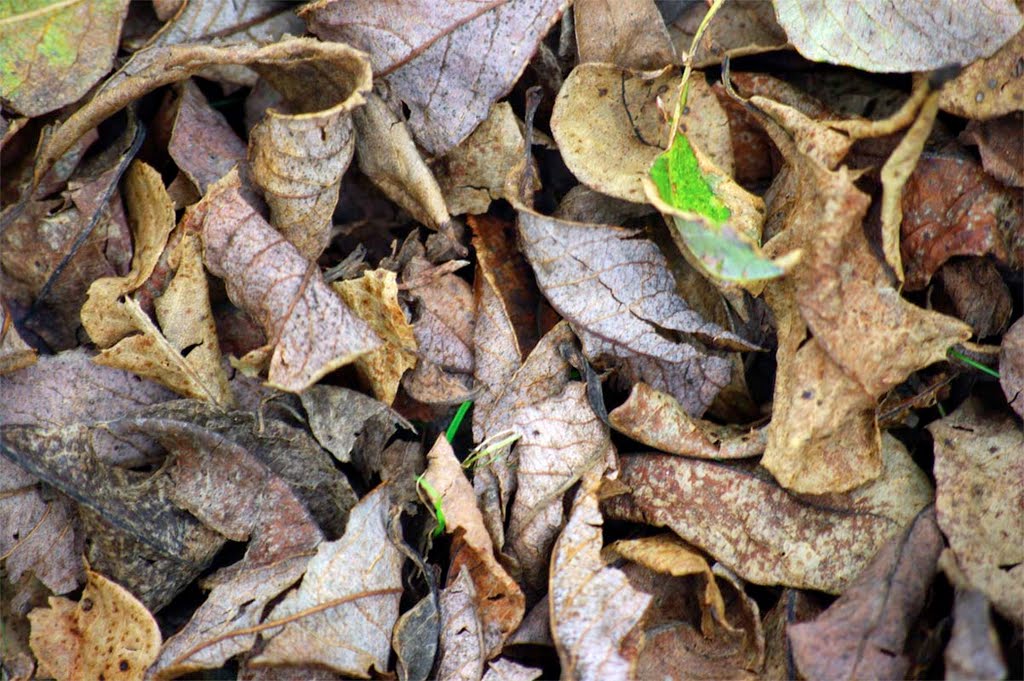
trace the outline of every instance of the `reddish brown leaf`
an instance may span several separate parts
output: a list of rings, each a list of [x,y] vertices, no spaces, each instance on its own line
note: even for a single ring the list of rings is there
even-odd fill
[[[999,363],[1000,382],[1008,403],[1020,417],[1024,419],[1024,319],[1018,319],[1004,335],[1000,350]]]
[[[996,119],[985,121],[971,121],[959,137],[960,141],[976,146],[981,157],[983,167],[988,173],[1008,186],[1024,187],[1024,113],[1018,111]]]
[[[244,163],[247,155],[246,145],[231,128],[222,113],[210,107],[202,93],[191,79],[181,85],[177,113],[168,144],[168,153],[178,166],[201,193],[205,193],[211,185],[229,172],[234,165]]]

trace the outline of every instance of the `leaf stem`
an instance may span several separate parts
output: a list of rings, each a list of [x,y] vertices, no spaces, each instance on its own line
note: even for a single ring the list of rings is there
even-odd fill
[[[686,58],[686,63],[680,85],[680,92],[673,113],[670,136],[666,148],[670,149],[678,132],[679,121],[686,103],[688,91],[688,80],[692,71],[693,58],[699,43],[712,19],[725,0],[714,0],[698,27],[693,37],[689,53]]]

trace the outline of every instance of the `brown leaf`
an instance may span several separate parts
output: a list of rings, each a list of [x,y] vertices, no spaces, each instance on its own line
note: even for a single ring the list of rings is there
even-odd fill
[[[414,606],[402,614],[395,625],[392,637],[392,645],[396,653],[398,677],[401,681],[427,681],[433,667],[439,642],[440,630],[440,616],[438,598],[435,592],[435,587],[431,584],[431,590]]]
[[[1010,328],[1003,337],[999,358],[999,365],[1000,383],[1007,401],[1020,417],[1024,419],[1024,321],[1019,319]]]
[[[231,174],[213,188],[194,210],[203,226],[204,256],[207,266],[214,274],[223,278],[232,301],[258,320],[271,340],[272,353],[268,381],[272,386],[291,392],[301,392],[331,371],[380,346],[381,342],[367,325],[352,313],[325,284],[314,263],[307,263],[289,242],[283,240],[249,205],[240,193],[238,174]]]
[[[37,358],[36,351],[25,343],[14,326],[6,302],[0,301],[0,376],[23,369],[35,363]]]
[[[871,562],[835,603],[813,621],[789,626],[788,632],[797,666],[804,677],[819,679],[882,678],[903,678],[909,666],[909,659],[902,653],[910,628],[924,604],[943,544],[933,510],[929,508],[921,513],[911,526],[885,544]]]
[[[50,608],[37,608],[27,615],[32,624],[31,646],[38,659],[41,674],[54,677],[59,681],[102,678],[112,681],[141,681],[147,669],[156,658],[161,640],[159,628],[152,615],[130,592],[96,572],[87,569],[87,584],[78,603],[62,598],[50,597]]]
[[[440,595],[441,628],[436,678],[440,680],[477,681],[482,677],[486,649],[478,608],[478,597],[467,568],[463,566]]]
[[[661,13],[653,0],[643,0],[631,3],[611,3],[600,0],[578,0],[573,7],[577,43],[580,63],[593,62],[610,63],[627,68],[642,70],[653,70],[678,61]]]
[[[296,248],[305,259],[315,261],[327,246],[331,238],[332,217],[338,198],[342,176],[348,167],[355,149],[353,134],[352,110],[364,103],[364,95],[371,89],[372,79],[369,62],[365,55],[349,47],[348,54],[337,54],[332,62],[332,78],[349,86],[342,99],[329,109],[318,111],[318,101],[295,103],[288,112],[269,109],[263,120],[250,131],[249,150],[253,179],[262,189],[271,211],[271,222]]]
[[[958,116],[975,119],[988,119],[1021,109],[1024,104],[1024,85],[1021,81],[1019,59],[1024,49],[1024,31],[1019,31],[994,53],[969,65],[952,81],[943,87],[940,102],[942,109]]]
[[[629,648],[627,642],[640,622],[651,600],[650,596],[632,587],[624,573],[615,567],[605,565],[600,556],[603,520],[599,510],[596,489],[600,482],[599,466],[585,478],[566,525],[555,544],[551,557],[550,598],[551,628],[561,663],[562,674],[568,678],[586,679],[627,678],[631,676],[636,664],[636,651]]]
[[[935,440],[936,507],[938,521],[969,584],[984,593],[1000,613],[1020,624],[1024,610],[1024,548],[1018,540],[1024,533],[1024,519],[1018,511],[1024,506],[1024,491],[1019,483],[1024,476],[1024,434],[1012,416],[998,413],[987,413],[979,401],[970,400],[946,417],[927,426]]]
[[[2,65],[3,76],[2,87],[4,108],[28,117],[37,117],[80,99],[111,67],[118,48],[121,27],[128,12],[129,1],[125,0],[111,0],[98,3],[64,3],[43,5],[11,6],[5,13],[0,29],[0,40],[6,47]]]
[[[677,68],[667,68],[657,72],[632,71],[608,64],[582,64],[569,75],[555,102],[551,123],[552,132],[566,165],[580,181],[595,190],[618,198],[640,203],[647,202],[641,180],[646,176],[655,158],[663,152],[668,130],[659,102],[670,108],[677,98],[681,78]],[[734,163],[725,112],[700,73],[689,81],[688,113],[680,119],[688,138],[727,174],[731,175]]]
[[[998,118],[985,121],[970,121],[958,139],[966,144],[977,146],[984,169],[991,175],[1007,185],[1020,188],[1024,186],[1024,114],[1020,111]]]
[[[369,384],[375,396],[387,405],[393,404],[403,373],[416,365],[418,348],[413,328],[406,318],[406,313],[399,302],[397,281],[395,273],[384,269],[376,269],[364,273],[361,277],[333,283],[332,287],[346,305],[369,326],[384,342],[383,347],[356,358],[355,365],[360,374]]]
[[[787,48],[788,41],[785,33],[776,21],[774,8],[770,3],[750,2],[724,3],[714,16],[713,30],[705,32],[697,48],[690,57],[695,67],[702,68],[721,63],[725,56],[736,57]],[[669,32],[678,53],[685,54],[690,51],[694,35],[700,23],[707,14],[708,8],[703,2],[678,6],[682,13],[677,18],[667,14],[665,19],[670,20]],[[673,8],[672,13],[679,11]]]
[[[262,653],[251,661],[255,665],[316,664],[349,676],[366,676],[372,667],[381,672],[387,671],[392,629],[398,616],[399,599],[402,589],[401,568],[404,558],[387,537],[388,490],[383,485],[364,497],[352,511],[345,536],[338,541],[321,543],[317,553],[309,562],[302,584],[273,609],[267,619],[273,622],[333,599],[345,598],[349,599],[333,608],[312,613],[263,634],[268,641]]]
[[[395,97],[411,109],[409,124],[419,144],[433,156],[440,156],[466,138],[487,115],[493,102],[508,92],[517,81],[547,30],[557,21],[567,4],[564,0],[510,0],[484,3],[462,0],[440,6],[425,0],[399,6],[369,2],[354,5],[330,0],[319,0],[300,11],[310,31],[322,39],[352,44],[370,54],[374,72],[383,77]]]
[[[177,111],[168,146],[168,153],[182,172],[189,178],[202,195],[210,186],[226,174],[237,164],[245,164],[248,148],[234,131],[222,113],[212,108],[196,84],[190,78],[181,86]]]
[[[543,677],[543,670],[515,662],[506,658],[501,658],[489,661],[487,670],[481,681],[535,681]]]
[[[876,483],[852,495],[835,495],[820,500],[795,498],[765,476],[745,469],[669,455],[643,454],[622,457],[621,481],[633,490],[629,495],[615,497],[606,501],[609,516],[667,526],[686,541],[700,547],[748,581],[759,584],[781,584],[839,594],[878,549],[905,521],[930,501],[894,460]]]
[[[506,638],[519,626],[525,612],[525,601],[522,591],[496,559],[493,542],[484,524],[472,485],[467,478],[448,441],[442,433],[427,456],[428,464],[424,477],[439,494],[446,521],[446,533],[455,534],[449,575],[461,575],[465,571],[472,583],[472,606],[478,614],[483,658],[494,657],[500,650]],[[445,607],[442,595],[442,614]]]
[[[675,282],[659,249],[634,231],[608,226],[566,222],[525,210],[519,210],[519,227],[525,255],[535,270],[538,284],[553,307],[571,323],[582,343],[587,358],[599,368],[615,368],[626,385],[643,380],[653,388],[672,394],[688,412],[699,417],[729,380],[730,364],[726,359],[709,351],[702,341],[728,343],[749,348],[741,339],[699,317],[676,292]]]
[[[952,632],[944,653],[945,672],[946,678],[955,681],[975,679],[1001,679],[1007,677],[1007,668],[1000,649],[998,636],[990,617],[989,601],[980,591],[957,589],[954,604]]]
[[[1013,310],[1013,304],[1010,291],[995,265],[989,259],[978,257],[968,257],[947,262],[937,273],[937,279],[942,283],[942,293],[948,298],[953,314],[971,326],[975,338],[981,339],[1000,335],[1006,330]]]
[[[752,430],[729,426],[722,426],[705,420],[691,418],[677,401],[671,396],[653,389],[643,382],[639,382],[634,385],[627,401],[609,413],[609,422],[613,428],[633,439],[654,448],[669,453],[700,458],[720,459],[746,458],[763,454],[766,442],[766,433],[764,429]]]

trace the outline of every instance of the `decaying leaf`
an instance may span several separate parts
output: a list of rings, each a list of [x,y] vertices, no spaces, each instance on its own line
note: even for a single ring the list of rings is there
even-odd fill
[[[281,238],[250,206],[239,192],[240,182],[237,174],[232,173],[210,190],[194,211],[192,218],[202,223],[205,263],[212,273],[224,278],[231,300],[258,320],[271,340],[267,348],[272,350],[268,380],[270,385],[292,392],[301,392],[327,373],[379,347],[381,342],[369,327],[349,310],[324,282],[315,263],[307,262],[290,243]]]
[[[300,11],[310,31],[324,40],[348,43],[369,53],[374,73],[383,76],[394,97],[402,101],[410,110],[409,126],[420,145],[433,156],[440,156],[466,138],[488,114],[492,103],[509,91],[523,71],[541,39],[560,16],[567,3],[563,0],[510,0],[506,2],[482,4],[473,0],[460,0],[439,6],[426,0],[397,4],[367,1],[356,4],[319,0]]]
[[[79,679],[108,679],[112,681],[141,681],[147,669],[156,658],[161,642],[160,630],[151,613],[127,590],[96,572],[87,569],[87,583],[78,603],[59,597],[50,597],[50,608],[37,608],[27,615],[32,624],[31,646],[40,663],[40,672],[61,681]]]
[[[439,642],[440,626],[440,616],[438,598],[433,591],[426,595],[415,605],[399,617],[393,632],[392,643],[397,659],[398,676],[401,681],[427,681],[433,668]]]
[[[944,653],[946,677],[954,681],[967,681],[971,679],[1001,679],[1007,676],[1006,664],[1000,651],[998,635],[991,621],[989,601],[979,590],[957,588],[955,598],[953,616],[953,629]]]
[[[948,539],[951,550],[968,583],[986,595],[1001,614],[1019,623],[1024,615],[1024,547],[1018,539],[1024,535],[1024,519],[1019,511],[1024,505],[1024,491],[1019,483],[1024,476],[1024,434],[1012,416],[987,412],[977,400],[970,400],[943,419],[927,426],[935,440],[936,509],[939,526]]]
[[[904,678],[910,661],[902,652],[912,624],[923,607],[943,546],[943,540],[936,524],[934,510],[930,508],[923,511],[905,531],[889,540],[837,601],[813,621],[788,626],[788,631],[796,664],[804,678]]]
[[[201,193],[205,193],[210,186],[230,171],[235,165],[244,163],[247,155],[246,145],[232,129],[223,114],[211,107],[193,80],[187,80],[180,88],[178,107],[168,146],[168,152],[179,168]]]
[[[26,344],[17,331],[13,324],[7,305],[0,300],[0,376],[31,366],[37,360],[36,351]]]
[[[645,70],[657,69],[676,62],[676,55],[661,13],[653,0],[642,0],[630,3],[614,3],[603,0],[578,0],[573,7],[577,42],[580,63],[595,62],[611,63],[626,68]]]
[[[1005,332],[1012,314],[1013,305],[1010,291],[994,263],[989,259],[976,256],[956,259],[945,264],[937,273],[937,279],[942,285],[942,293],[948,298],[953,314],[971,326],[975,339],[982,339],[1000,335]]]
[[[1024,188],[1024,111],[1019,111],[995,119],[984,121],[971,121],[957,139],[966,144],[977,146],[985,171],[1008,186]]]
[[[31,118],[47,113],[79,99],[109,70],[117,52],[122,24],[127,14],[129,4],[128,0],[105,0],[98,2],[45,3],[11,4],[0,10],[0,41],[5,47],[0,63],[0,96],[6,108]]]
[[[634,385],[627,401],[609,413],[609,421],[611,426],[629,437],[661,451],[686,456],[711,459],[728,459],[754,457],[763,453],[766,442],[766,431],[762,429],[754,430],[744,429],[733,426],[721,426],[708,421],[691,418],[674,397],[653,389],[645,383],[639,382]]]
[[[719,7],[709,30],[704,33],[695,51],[689,57],[697,69],[721,63],[725,56],[735,57],[786,48],[788,42],[785,33],[776,21],[774,8],[771,3],[757,2],[726,2]],[[670,20],[669,32],[677,51],[681,54],[687,53],[691,48],[697,28],[706,15],[709,8],[705,3],[679,4],[678,8],[670,5],[672,11],[666,14],[666,20]],[[671,15],[680,11],[676,16]]]
[[[1020,417],[1024,419],[1024,321],[1018,320],[1006,332],[1000,349],[999,364],[1000,382],[1008,403]]]
[[[463,566],[440,594],[441,625],[437,679],[447,681],[475,681],[481,678],[485,659],[485,645],[478,607],[478,596],[467,568]]]
[[[399,601],[402,590],[401,567],[404,558],[387,537],[388,490],[383,485],[364,497],[352,511],[345,536],[338,541],[321,543],[316,554],[309,562],[302,584],[271,611],[268,622],[291,618],[288,623],[264,632],[263,637],[268,640],[262,652],[251,661],[253,665],[317,664],[345,675],[363,677],[369,674],[372,667],[380,671],[387,671],[392,629],[398,616]]]
[[[332,287],[346,305],[369,326],[384,342],[381,348],[358,357],[355,361],[356,368],[369,384],[375,396],[388,406],[393,403],[402,377],[406,371],[416,366],[418,348],[413,330],[399,301],[396,273],[383,269],[376,269],[364,273],[360,278],[332,283]]]
[[[1020,56],[1024,50],[1024,31],[1019,31],[1019,25],[1015,35],[1007,41],[992,55],[978,55],[985,57],[970,64],[952,81],[943,88],[940,105],[944,110],[957,115],[975,119],[988,119],[1021,109],[1024,104],[1024,84],[1021,80]]]
[[[483,681],[535,681],[543,676],[543,670],[525,665],[505,658],[499,658],[488,663],[486,672],[482,678]]]
[[[776,15],[794,47],[807,59],[846,65],[871,72],[903,72],[932,70],[951,64],[964,65],[990,55],[1021,29],[1024,18],[1011,0],[999,0],[980,5],[972,12],[960,12],[954,4],[942,3],[914,5],[902,8],[865,1],[843,2],[836,0],[775,0]]]

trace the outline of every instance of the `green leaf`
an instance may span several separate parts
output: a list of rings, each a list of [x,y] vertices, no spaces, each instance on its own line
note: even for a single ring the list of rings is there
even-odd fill
[[[700,170],[697,159],[685,135],[680,134],[675,137],[671,148],[657,157],[650,171],[650,175],[658,189],[662,199],[673,207],[684,211],[696,213],[706,217],[717,225],[726,221],[731,215],[730,209],[715,196],[711,187]]]

